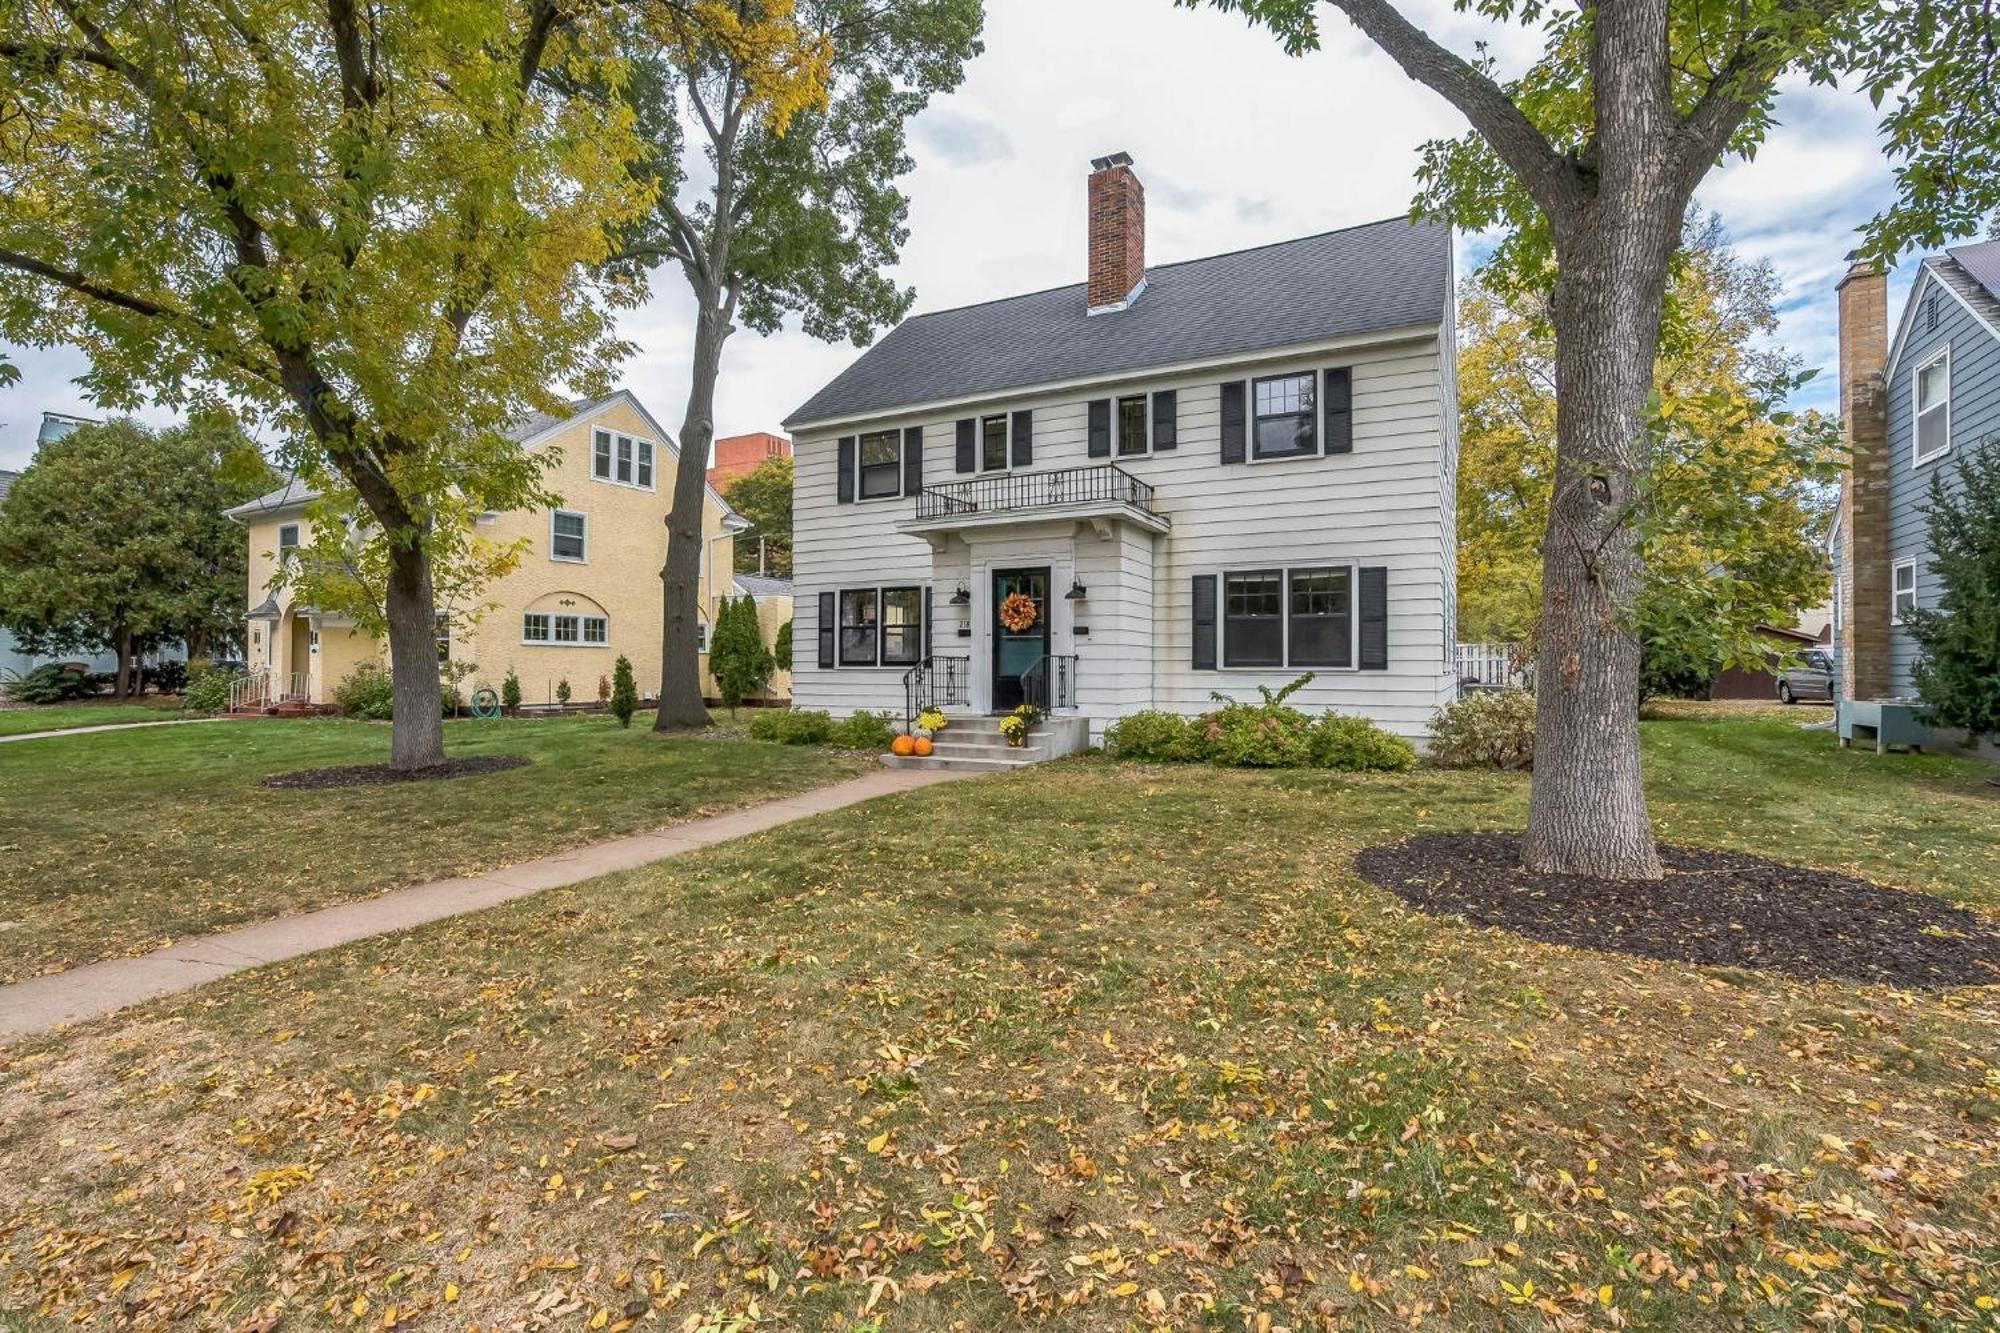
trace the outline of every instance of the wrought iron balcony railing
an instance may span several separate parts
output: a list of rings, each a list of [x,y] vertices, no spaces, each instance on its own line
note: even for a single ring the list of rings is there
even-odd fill
[[[1113,463],[1044,471],[1001,473],[924,487],[917,497],[916,516],[918,520],[948,519],[1095,503],[1125,505],[1164,522],[1166,518],[1154,509],[1154,488]]]

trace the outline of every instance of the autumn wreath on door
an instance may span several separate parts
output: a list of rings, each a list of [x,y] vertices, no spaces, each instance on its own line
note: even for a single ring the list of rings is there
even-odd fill
[[[1012,592],[1003,599],[998,609],[998,617],[1002,625],[1011,633],[1023,633],[1033,628],[1037,622],[1038,614],[1034,600],[1022,592]]]

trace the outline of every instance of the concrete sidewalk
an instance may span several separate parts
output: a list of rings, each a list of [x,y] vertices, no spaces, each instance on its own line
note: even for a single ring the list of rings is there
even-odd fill
[[[595,843],[474,876],[435,881],[299,915],[277,918],[182,942],[137,957],[107,960],[0,988],[0,1041],[36,1034],[210,982],[231,973],[489,907],[547,890],[686,853],[888,794],[912,790],[962,776],[953,773],[880,770],[844,782],[789,797],[640,834]]]
[[[106,724],[98,724],[0,736],[0,744],[24,741],[135,729],[201,724],[222,721],[217,717],[198,717]]]

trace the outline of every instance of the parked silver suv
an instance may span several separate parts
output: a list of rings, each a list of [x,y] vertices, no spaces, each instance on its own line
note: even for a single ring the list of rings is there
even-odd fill
[[[1804,654],[1800,664],[1788,668],[1779,675],[1776,688],[1778,698],[1785,704],[1794,704],[1806,700],[1830,702],[1834,699],[1836,659],[1832,649],[1814,648]]]

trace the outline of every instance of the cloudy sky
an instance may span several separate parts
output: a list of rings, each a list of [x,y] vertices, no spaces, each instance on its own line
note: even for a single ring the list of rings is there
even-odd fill
[[[1464,123],[1445,102],[1415,84],[1328,9],[1323,50],[1294,61],[1268,35],[1224,14],[1173,8],[1167,0],[989,0],[985,50],[956,94],[934,103],[913,126],[910,235],[897,275],[917,290],[917,310],[936,309],[1078,281],[1084,276],[1084,186],[1090,157],[1128,150],[1148,190],[1148,262],[1168,262],[1265,243],[1404,213],[1413,195],[1418,146],[1428,138],[1463,133]],[[1785,90],[1778,127],[1753,163],[1732,164],[1712,175],[1699,198],[1720,214],[1742,252],[1772,261],[1787,291],[1781,341],[1826,371],[1799,404],[1830,406],[1835,345],[1833,290],[1858,227],[1890,199],[1891,180],[1864,97],[1801,85]],[[730,340],[718,397],[719,434],[769,429],[858,354],[852,346],[820,344],[792,328],[768,339],[743,331]],[[652,302],[626,317],[624,333],[641,348],[622,378],[665,423],[678,423],[684,406],[692,314],[675,273],[659,273]],[[63,349],[13,351],[24,380],[0,394],[0,468],[24,465],[42,411],[92,412],[72,379],[85,368],[79,353]],[[1436,0],[1407,0],[1402,7],[1464,53],[1494,30]],[[1498,53],[1517,62],[1530,54],[1516,33]],[[1913,263],[1899,266],[1891,300],[1901,300]]]

